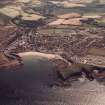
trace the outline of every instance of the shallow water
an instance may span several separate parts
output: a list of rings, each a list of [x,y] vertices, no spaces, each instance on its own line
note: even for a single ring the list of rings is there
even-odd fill
[[[87,80],[84,82],[74,81],[76,82],[72,83],[72,86],[67,88],[61,87],[52,87],[54,88],[49,87],[49,84],[53,82],[56,78],[56,73],[55,75],[54,69],[51,63],[47,61],[47,59],[39,57],[33,56],[27,56],[23,57],[24,63],[23,67],[16,71],[0,71],[0,105],[79,105],[97,105],[102,104],[100,105],[105,105],[105,100],[104,102],[105,96],[105,86],[101,84],[100,84],[95,80],[91,82]]]

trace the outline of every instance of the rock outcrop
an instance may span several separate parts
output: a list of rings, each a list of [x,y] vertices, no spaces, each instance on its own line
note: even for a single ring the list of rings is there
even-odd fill
[[[48,26],[55,26],[62,25],[67,26],[65,25],[70,26],[81,26],[83,22],[80,20],[84,20],[82,21],[89,19],[87,18],[82,17],[82,15],[78,13],[66,13],[68,14],[58,15],[56,20],[48,24]]]
[[[80,18],[81,16],[81,14],[77,13],[69,13],[65,14],[56,16],[61,19],[65,19],[76,18]]]
[[[21,60],[19,60],[17,56],[13,55],[9,56],[7,56],[11,54],[6,55],[5,53],[1,52],[0,53],[0,70],[13,70],[20,66],[21,64]],[[21,59],[21,58],[20,57],[20,59]]]
[[[75,63],[77,62],[74,62],[71,60],[66,59],[63,55],[63,57],[59,55],[53,54],[48,54],[37,52],[25,52],[17,54],[21,57],[28,56],[38,57],[38,56],[43,58],[47,58],[51,63],[53,63],[55,69],[56,75],[57,73],[58,78],[64,81],[65,81],[70,78],[74,76],[82,76],[82,73],[84,73],[87,79],[88,78],[89,80],[93,80],[94,78],[94,76],[99,75],[99,76],[102,75],[103,77],[103,74],[98,73],[99,70],[101,70],[101,71],[105,69],[105,68],[96,66],[97,65],[92,65],[79,62]],[[95,72],[94,71],[94,70],[97,71],[97,73]]]
[[[67,8],[80,7],[85,7],[85,4],[77,3],[75,3],[67,1],[61,1],[63,2],[59,1],[49,1],[52,3],[56,5],[57,6],[58,6],[62,7]]]
[[[68,68],[66,67],[71,66],[71,62],[68,62],[66,59],[59,55],[55,54],[49,54],[37,52],[25,52],[17,54],[21,57],[24,56],[28,56],[26,55],[30,56],[29,55],[39,56],[43,58],[43,57],[48,59],[49,61],[53,62],[56,67],[60,69],[58,70],[64,70],[64,68]]]

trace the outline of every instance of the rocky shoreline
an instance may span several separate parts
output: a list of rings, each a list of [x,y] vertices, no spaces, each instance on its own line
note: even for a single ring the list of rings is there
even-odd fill
[[[63,9],[70,7],[64,7],[65,3],[70,3],[68,2],[63,2],[63,5],[61,2],[49,1],[51,2],[46,1],[45,3],[42,1],[35,1],[35,2],[28,0],[26,4],[24,0],[23,1],[23,2],[19,1],[14,3],[10,5],[5,6],[1,8],[0,13],[10,17],[10,21],[6,18],[10,23],[6,24],[9,26],[4,26],[5,30],[1,27],[0,33],[2,41],[0,43],[1,48],[0,51],[4,51],[7,56],[7,57],[14,58],[14,61],[21,62],[21,60],[16,57],[16,55],[11,56],[12,52],[18,53],[25,52],[23,53],[32,51],[36,54],[37,51],[40,56],[41,53],[45,53],[47,55],[52,54],[55,56],[57,55],[66,61],[67,65],[62,61],[61,63],[60,61],[61,59],[54,60],[56,59],[51,58],[52,61],[57,63],[59,69],[65,69],[67,66],[69,61],[72,61],[76,63],[82,64],[86,64],[95,66],[104,67],[105,64],[104,59],[104,55],[100,54],[98,55],[90,54],[89,52],[92,48],[97,49],[101,51],[100,48],[105,48],[105,43],[104,45],[105,37],[104,38],[105,31],[105,27],[104,23],[102,24],[101,25],[101,20],[105,21],[104,20],[104,15],[102,14],[95,14],[91,16],[90,17],[91,13],[89,14],[84,14],[77,12],[70,12],[62,14],[53,14],[52,18],[50,15],[52,14],[47,14],[50,10],[50,5],[51,6],[53,7],[57,6],[56,8],[60,6],[60,10],[62,6]],[[39,24],[41,18],[45,22],[44,27],[41,23],[41,28]],[[44,8],[46,13],[43,13],[42,8]],[[73,5],[78,7],[77,3],[73,4]],[[35,6],[34,9],[29,7],[34,6]],[[49,9],[47,12],[45,9]],[[4,36],[1,36],[3,32]],[[20,10],[21,12],[23,14],[20,14]],[[39,8],[38,12],[36,9],[38,9]],[[85,6],[87,5],[88,8],[88,6],[86,3]],[[62,65],[63,67],[59,66]],[[27,9],[28,7],[29,11]],[[17,7],[16,5],[17,2]],[[87,7],[82,7],[85,8]]]
[[[77,77],[75,76],[79,77],[78,76],[82,77],[82,73],[84,73],[87,79],[88,78],[89,80],[93,80],[95,78],[103,78],[105,75],[104,76],[104,71],[105,67],[103,66],[98,66],[91,63],[91,65],[85,62],[80,62],[80,64],[77,60],[77,62],[72,61],[72,59],[70,60],[66,59],[63,55],[63,57],[59,55],[53,54],[48,54],[37,52],[25,52],[21,53],[17,53],[19,54],[11,53],[2,53],[0,54],[2,59],[1,60],[0,66],[0,70],[19,70],[23,65],[24,67],[23,57],[31,56],[35,57],[39,57],[38,56],[42,58],[42,59],[45,58],[54,66],[56,74],[59,80],[60,78],[62,81],[63,82],[71,78],[73,77],[71,76]],[[56,85],[58,85],[57,83]]]
[[[99,28],[93,29],[92,30],[85,28],[81,28],[71,27],[69,31],[64,29],[64,32],[63,31],[61,36],[60,34],[62,33],[54,33],[54,36],[53,33],[47,33],[47,31],[43,32],[44,29],[40,29],[37,36],[36,32],[35,34],[30,33],[30,30],[28,34],[32,35],[30,36],[23,33],[28,30],[21,29],[14,32],[18,32],[19,35],[16,34],[16,33],[12,35],[13,36],[7,39],[10,39],[5,41],[6,49],[4,50],[6,55],[8,55],[8,57],[11,57],[10,54],[11,56],[11,52],[15,52],[18,53],[23,52],[24,55],[28,50],[28,52],[33,51],[37,56],[37,53],[40,57],[40,53],[42,56],[44,52],[44,56],[47,57],[47,58],[52,60],[57,65],[55,65],[57,69],[62,71],[69,67],[68,65],[69,61],[71,61],[82,64],[86,64],[95,66],[104,67],[104,62],[101,60],[101,63],[96,59],[95,62],[91,60],[96,58],[101,59],[102,57],[97,55],[95,57],[88,53],[88,51],[91,47],[99,49],[98,46],[102,46],[103,48],[103,44],[102,39],[104,42],[104,36],[102,32],[104,32],[104,30]],[[15,63],[11,63],[8,66],[12,67],[12,64],[17,65],[22,61],[16,58],[14,61]],[[55,60],[54,56],[57,56],[55,55],[59,56],[57,60],[56,58]],[[48,57],[49,54],[53,54],[49,57],[51,57],[51,58],[49,58]],[[8,43],[11,39],[11,43],[9,45]],[[66,59],[63,61],[61,61],[61,59]],[[14,56],[15,58],[15,55],[12,56],[12,58]],[[65,33],[65,30],[66,31],[68,32]],[[66,64],[64,61],[66,60]],[[101,36],[99,35],[100,33],[101,35]],[[52,55],[53,55],[53,58],[52,58]],[[30,54],[32,53],[27,53]],[[20,54],[19,56],[21,57]],[[60,59],[59,57],[61,57]],[[16,62],[15,61],[16,59]]]

